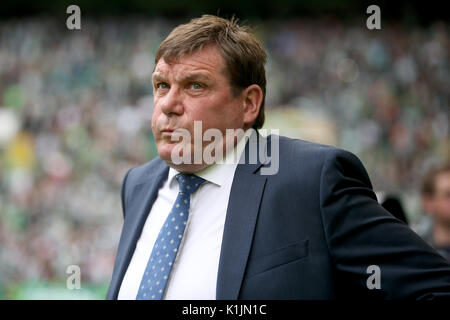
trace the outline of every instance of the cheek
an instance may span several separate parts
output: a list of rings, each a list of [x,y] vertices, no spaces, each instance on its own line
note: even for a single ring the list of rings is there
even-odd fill
[[[153,134],[154,137],[157,138],[157,134],[158,134],[156,130],[156,115],[155,112],[152,116],[151,122],[151,126]]]
[[[450,199],[444,199],[443,204],[443,208],[446,212],[448,216],[449,215],[450,217]]]
[[[226,97],[222,99],[215,100],[212,102],[203,104],[203,112],[199,112],[199,117],[208,125],[204,127],[207,127],[221,129],[240,127],[241,123],[242,113],[236,102],[227,100]]]
[[[155,131],[158,126],[158,123],[161,123],[161,119],[162,114],[159,109],[155,107],[153,111],[151,122],[152,128],[154,134],[156,133]]]
[[[439,215],[446,218],[450,218],[450,203],[447,201],[443,199],[441,200],[436,202],[435,206],[434,207],[435,212]]]

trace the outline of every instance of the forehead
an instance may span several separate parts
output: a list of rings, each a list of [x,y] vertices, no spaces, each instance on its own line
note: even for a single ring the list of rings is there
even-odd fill
[[[221,54],[217,48],[213,46],[207,46],[190,54],[186,54],[178,57],[161,58],[155,67],[154,75],[159,74],[163,75],[172,72],[178,73],[191,72],[203,72],[213,74],[224,74],[225,66],[224,60]]]

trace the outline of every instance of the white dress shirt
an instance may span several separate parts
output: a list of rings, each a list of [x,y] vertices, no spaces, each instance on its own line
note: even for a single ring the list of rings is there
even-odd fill
[[[216,299],[216,286],[221,246],[226,215],[230,193],[235,171],[237,166],[237,160],[230,164],[226,160],[224,163],[216,163],[195,174],[206,180],[191,196],[189,216],[181,244],[168,281],[165,293],[163,298],[169,300],[195,300],[199,299],[206,300]],[[147,218],[129,265],[122,282],[118,296],[118,300],[127,300],[136,299],[140,283],[153,247],[159,232],[169,213],[178,195],[179,187],[175,175],[180,172],[170,167],[167,179],[161,188]],[[245,147],[246,138],[242,138],[231,152],[226,155],[226,159],[239,159]]]

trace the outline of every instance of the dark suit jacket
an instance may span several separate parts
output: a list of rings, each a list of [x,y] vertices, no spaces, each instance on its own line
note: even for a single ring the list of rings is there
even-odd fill
[[[376,298],[384,299],[450,297],[450,264],[401,221],[395,218],[378,204],[367,173],[358,158],[349,152],[332,147],[279,136],[279,172],[274,175],[260,175],[261,166],[270,166],[267,158],[259,157],[256,164],[239,164],[236,169],[229,200],[221,250],[217,283],[216,299],[297,299]],[[159,189],[168,176],[168,167],[159,157],[152,161],[128,172],[123,182],[122,199],[124,222],[107,299],[116,299],[124,276],[145,222]],[[373,272],[367,270],[370,265],[377,265],[380,269],[380,289],[369,289],[366,282]],[[264,138],[258,134],[263,147],[270,151],[272,136]],[[245,154],[249,155],[247,143]]]

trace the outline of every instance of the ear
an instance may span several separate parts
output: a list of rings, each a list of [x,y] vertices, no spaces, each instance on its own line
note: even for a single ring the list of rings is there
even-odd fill
[[[258,85],[254,84],[246,88],[243,92],[243,97],[244,119],[244,128],[246,129],[251,127],[255,121],[259,113],[263,98],[263,93],[261,88]]]

